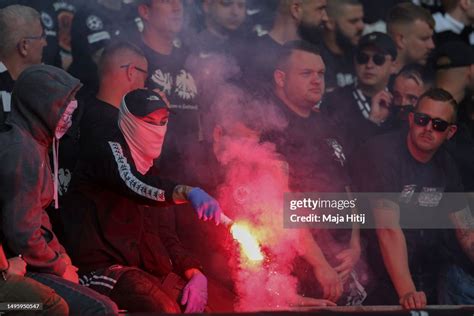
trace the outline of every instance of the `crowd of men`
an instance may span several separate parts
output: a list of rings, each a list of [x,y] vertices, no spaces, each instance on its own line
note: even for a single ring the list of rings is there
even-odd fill
[[[443,0],[439,6],[428,1],[296,0],[88,0],[0,0],[0,271],[0,301],[39,301],[47,314],[116,314],[120,309],[132,312],[174,312],[231,311],[234,298],[224,299],[222,293],[234,290],[222,274],[227,261],[220,259],[226,229],[197,222],[197,218],[219,224],[222,211],[216,197],[228,171],[222,158],[228,149],[225,141],[252,138],[260,144],[270,144],[287,167],[289,189],[293,192],[363,192],[396,193],[375,195],[369,202],[374,229],[304,230],[301,241],[301,257],[294,265],[300,300],[311,298],[311,305],[400,305],[408,309],[422,308],[429,304],[474,305],[474,221],[469,206],[474,200],[474,0]],[[450,193],[464,193],[466,198],[448,199]],[[360,278],[361,261],[368,267]],[[443,224],[426,225],[438,218]]]

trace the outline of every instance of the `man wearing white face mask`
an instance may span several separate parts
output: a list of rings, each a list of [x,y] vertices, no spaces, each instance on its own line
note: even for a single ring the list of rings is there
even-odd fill
[[[68,303],[71,314],[117,314],[117,306],[107,298],[89,289],[78,284],[77,268],[73,265],[70,258],[52,230],[48,216],[45,210],[57,194],[57,180],[53,182],[51,174],[57,179],[57,172],[52,172],[49,166],[48,152],[53,144],[53,151],[57,153],[58,141],[70,125],[70,118],[76,106],[75,95],[81,86],[80,82],[59,68],[43,65],[35,65],[23,71],[16,82],[12,95],[12,111],[6,122],[7,129],[0,134],[0,210],[1,214],[0,233],[7,257],[12,258],[21,254],[27,265],[27,276],[53,289]]]
[[[96,142],[87,148],[82,149],[73,180],[65,198],[64,209],[61,214],[65,228],[66,245],[79,269],[82,283],[114,300],[120,308],[133,312],[180,312],[180,303],[184,312],[203,312],[207,302],[207,280],[200,270],[200,265],[186,253],[174,251],[180,241],[168,239],[166,235],[173,227],[163,221],[154,230],[162,241],[162,250],[157,242],[150,248],[147,238],[150,231],[146,221],[147,206],[163,206],[190,202],[201,219],[220,221],[221,209],[217,202],[201,189],[177,184],[160,178],[152,163],[160,156],[167,127],[169,109],[165,100],[155,92],[140,89],[128,93],[123,99],[119,108],[118,129],[110,139]],[[172,287],[168,286],[173,278],[171,271],[180,274],[187,282],[176,277]],[[185,288],[181,293],[169,291],[177,287]],[[158,209],[157,212],[169,212],[171,209]]]

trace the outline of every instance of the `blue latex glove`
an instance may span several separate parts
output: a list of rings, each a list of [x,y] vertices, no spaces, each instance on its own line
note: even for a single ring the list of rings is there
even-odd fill
[[[207,292],[207,278],[201,273],[196,273],[189,281],[185,287],[183,291],[183,295],[181,300],[181,304],[186,306],[185,313],[199,313],[203,312],[207,304],[208,295]]]
[[[198,215],[199,219],[208,220],[214,219],[216,224],[220,224],[221,216],[222,211],[218,202],[212,197],[206,193],[206,192],[199,188],[193,188],[188,195],[188,199],[192,205],[194,209]]]

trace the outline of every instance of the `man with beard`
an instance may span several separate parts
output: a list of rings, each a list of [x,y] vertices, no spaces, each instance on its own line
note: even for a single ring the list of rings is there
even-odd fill
[[[270,91],[274,67],[278,53],[282,45],[289,41],[298,40],[306,40],[312,42],[316,40],[315,35],[319,36],[321,27],[327,20],[327,15],[326,8],[327,0],[280,0],[275,16],[273,27],[270,32],[256,39],[250,39],[253,49],[244,53],[242,58],[248,58],[250,55],[250,61],[240,62],[243,68],[244,77],[247,85],[251,88],[263,88]]]
[[[405,64],[417,63],[421,65],[426,65],[431,52],[435,47],[432,37],[435,24],[434,20],[429,11],[411,3],[402,3],[393,7],[390,11],[387,20],[387,32],[393,39],[396,44],[398,55],[396,62],[396,71],[398,72]]]
[[[326,65],[326,91],[330,92],[338,87],[343,87],[354,83],[355,77],[355,72],[353,62],[353,51],[361,36],[364,29],[364,9],[361,3],[357,0],[333,0],[328,2],[327,10],[328,18],[323,33],[323,45],[321,45],[321,51],[323,59]]]

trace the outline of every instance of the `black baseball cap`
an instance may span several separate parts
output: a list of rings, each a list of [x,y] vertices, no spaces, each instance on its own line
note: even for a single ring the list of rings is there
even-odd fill
[[[388,35],[384,33],[378,32],[372,32],[361,37],[357,46],[356,50],[359,52],[364,49],[368,47],[372,47],[381,52],[389,55],[395,60],[397,56],[397,49],[395,44],[392,38]]]
[[[151,90],[143,89],[138,89],[133,91],[132,91],[125,95],[124,100],[127,107],[131,114],[138,117],[144,117],[157,110],[161,109],[165,109],[172,112],[168,106],[167,102],[157,93]]]
[[[445,43],[439,47],[436,51],[435,58],[435,65],[436,69],[447,69],[452,68],[469,66],[474,64],[474,49],[469,45],[461,41],[453,41]]]

